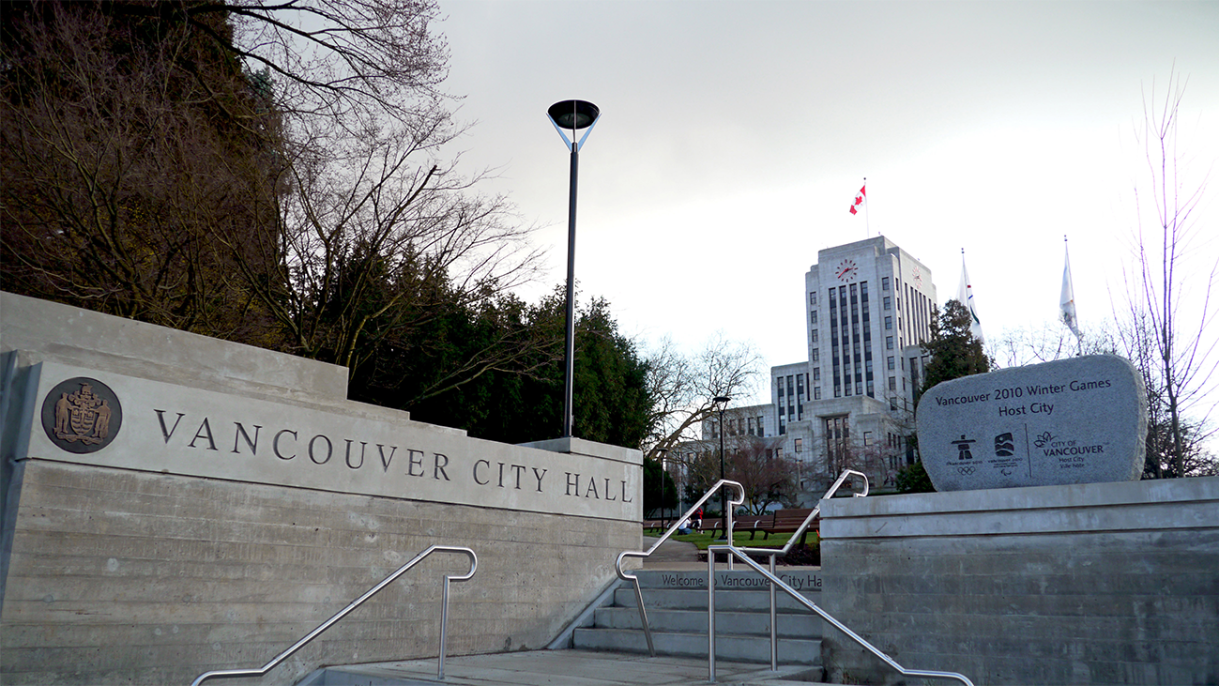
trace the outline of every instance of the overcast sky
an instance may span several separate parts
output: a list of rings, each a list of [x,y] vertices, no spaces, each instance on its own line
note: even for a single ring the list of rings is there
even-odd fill
[[[1144,152],[1134,132],[1142,126],[1144,98],[1161,100],[1172,69],[1187,81],[1180,137],[1185,187],[1196,190],[1219,157],[1219,2],[798,2],[441,0],[442,24],[452,55],[448,92],[463,97],[458,117],[476,124],[459,143],[465,169],[498,168],[498,177],[482,190],[509,195],[526,221],[542,226],[536,241],[547,249],[550,270],[544,282],[521,293],[530,301],[565,279],[568,153],[544,112],[555,101],[577,98],[596,102],[603,114],[580,155],[576,272],[582,295],[606,297],[622,329],[648,347],[666,335],[692,353],[716,333],[752,342],[770,366],[806,360],[803,277],[823,248],[883,233],[930,267],[941,304],[957,292],[963,247],[986,337],[995,339],[1013,328],[1041,326],[1057,318],[1065,233],[1069,238],[1078,312],[1085,328],[1102,326],[1123,293],[1123,268],[1131,265],[1137,220],[1134,191],[1149,189]],[[1219,259],[1213,189],[1194,218],[1201,225],[1187,272],[1200,287]],[[868,212],[853,217],[847,209],[867,176]]]

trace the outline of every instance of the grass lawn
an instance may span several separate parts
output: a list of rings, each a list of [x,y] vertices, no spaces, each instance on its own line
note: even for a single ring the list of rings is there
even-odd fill
[[[751,542],[749,533],[734,532],[734,543],[735,547],[774,548],[780,548],[785,546],[792,534],[772,534],[764,541],[761,534],[756,534]],[[710,545],[714,543],[712,532],[685,535],[675,534],[671,539],[694,543],[701,550],[705,550]],[[816,545],[817,539],[815,535],[811,534],[805,539],[809,545]]]

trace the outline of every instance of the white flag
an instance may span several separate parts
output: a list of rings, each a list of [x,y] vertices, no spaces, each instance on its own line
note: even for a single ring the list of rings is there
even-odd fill
[[[1065,251],[1064,268],[1060,299],[1061,317],[1063,322],[1077,338],[1082,338],[1078,325],[1069,260],[1069,251]]]
[[[979,317],[978,316],[971,284],[966,269],[964,258],[962,258],[962,270],[957,299],[968,311],[971,319],[970,330],[972,335],[980,340],[983,340],[982,330]]]

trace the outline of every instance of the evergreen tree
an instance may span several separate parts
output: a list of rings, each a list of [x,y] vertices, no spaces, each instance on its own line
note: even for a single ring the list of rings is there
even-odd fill
[[[671,474],[664,470],[659,459],[644,458],[644,497],[643,510],[645,514],[661,509],[667,509],[676,507],[678,503],[678,496],[675,483]]]
[[[935,489],[921,461],[904,467],[897,472],[895,486],[897,493],[917,493],[934,492]]]
[[[981,340],[971,334],[971,314],[958,300],[948,300],[942,313],[936,309],[931,320],[931,338],[922,347],[931,356],[925,367],[925,376],[921,391],[925,392],[941,382],[975,374],[988,372],[992,365],[991,361],[984,353]],[[898,474],[897,492],[930,492],[935,490],[920,462],[905,468]],[[917,446],[917,435],[912,435],[907,439]]]
[[[984,352],[981,340],[972,335],[970,329],[971,318],[968,310],[958,300],[948,300],[942,313],[936,311],[931,321],[931,338],[923,347],[931,357],[925,368],[925,377],[922,389],[924,392],[941,382],[970,375],[988,372],[991,367],[991,362]]]

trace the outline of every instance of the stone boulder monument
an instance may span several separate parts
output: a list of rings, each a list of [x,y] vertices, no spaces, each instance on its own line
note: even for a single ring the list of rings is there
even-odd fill
[[[923,464],[937,491],[950,491],[1139,480],[1144,464],[1147,411],[1145,390],[1138,372],[1129,361],[1113,355],[1093,355],[971,376],[941,383],[922,395],[917,408],[917,427]]]

